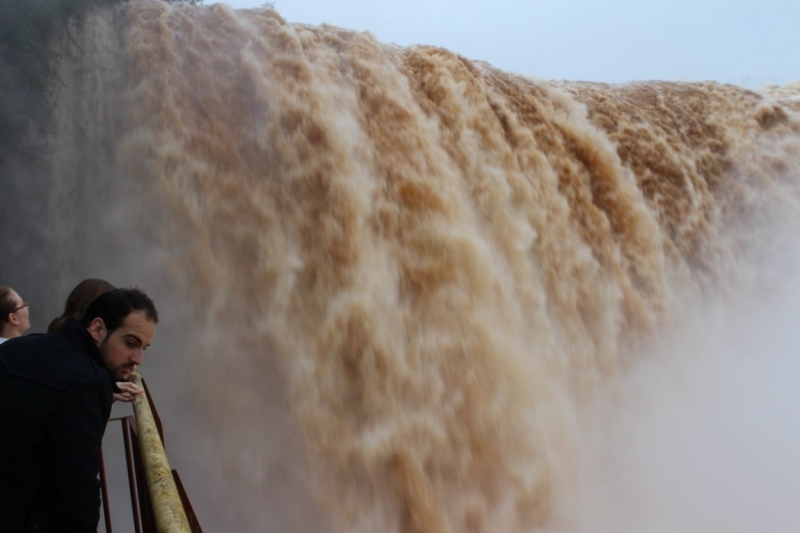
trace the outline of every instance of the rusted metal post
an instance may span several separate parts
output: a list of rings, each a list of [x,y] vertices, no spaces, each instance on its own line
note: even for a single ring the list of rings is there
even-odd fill
[[[145,473],[154,511],[158,533],[191,533],[187,518],[181,502],[163,446],[148,402],[144,393],[134,396],[133,402],[137,425],[137,430],[141,452],[145,468]],[[130,381],[141,387],[141,377],[136,373],[132,373]]]
[[[130,416],[120,419],[122,426],[125,450],[125,454],[131,500],[131,505],[134,523],[134,533],[142,533],[142,528],[140,520],[140,511],[138,498],[137,496],[134,460],[132,445],[131,426]]]
[[[106,533],[113,533],[110,510],[107,481],[105,470],[103,452],[102,447],[98,451],[99,466],[99,470],[101,485],[102,500]]]

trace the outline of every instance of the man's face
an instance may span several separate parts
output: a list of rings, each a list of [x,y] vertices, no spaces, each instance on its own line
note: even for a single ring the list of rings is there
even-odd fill
[[[99,349],[101,353],[104,366],[115,381],[126,381],[130,375],[143,360],[143,352],[151,343],[154,336],[156,327],[155,323],[147,318],[144,311],[134,311],[126,317],[122,325],[115,330],[100,343]]]

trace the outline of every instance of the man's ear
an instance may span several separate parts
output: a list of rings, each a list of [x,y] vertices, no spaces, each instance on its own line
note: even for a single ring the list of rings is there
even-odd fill
[[[102,318],[96,316],[92,321],[88,327],[87,330],[99,348],[100,345],[105,339],[107,335],[106,327]]]
[[[16,313],[12,312],[11,314],[10,312],[7,318],[8,323],[14,326],[18,326],[20,323],[20,321]]]

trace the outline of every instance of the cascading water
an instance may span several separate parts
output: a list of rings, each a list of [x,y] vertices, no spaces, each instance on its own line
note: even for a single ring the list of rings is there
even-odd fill
[[[38,290],[53,293],[88,275],[157,288],[165,330],[141,372],[154,383],[177,383],[175,405],[191,404],[192,424],[173,446],[215,481],[198,515],[223,516],[225,530],[282,531],[514,532],[546,527],[575,479],[582,409],[613,389],[621,374],[680,324],[687,313],[722,294],[748,293],[782,276],[766,259],[796,228],[800,190],[800,92],[790,86],[766,94],[713,83],[643,83],[616,85],[541,81],[514,76],[434,47],[387,47],[368,35],[335,28],[288,24],[274,11],[169,5],[155,0],[133,0],[119,7],[99,10],[76,32],[77,51],[62,63],[50,176],[46,181],[45,249],[20,252],[28,260],[42,253],[62,261],[38,269],[53,278]]]

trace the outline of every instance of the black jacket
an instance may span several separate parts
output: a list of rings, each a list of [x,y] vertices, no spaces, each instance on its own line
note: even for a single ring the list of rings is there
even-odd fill
[[[0,533],[34,532],[75,533],[96,532],[100,507],[98,454],[113,400],[113,385],[109,374],[102,366],[100,353],[91,337],[78,321],[70,319],[52,334],[19,337],[0,344]]]

